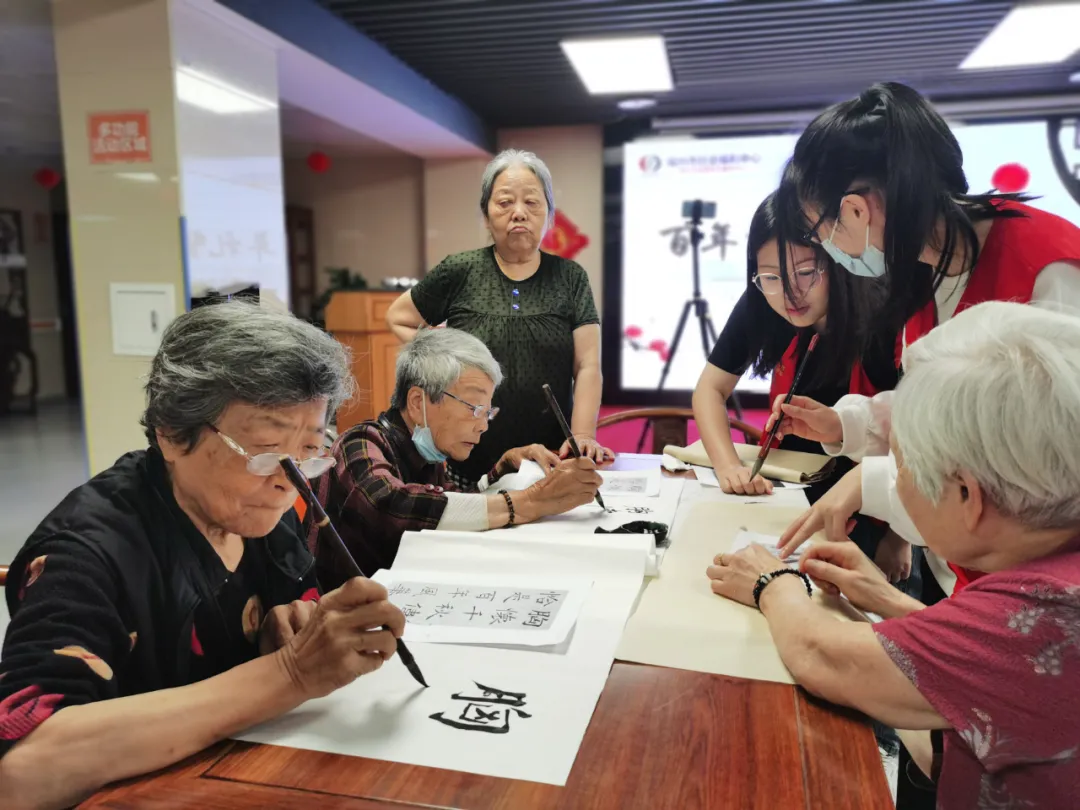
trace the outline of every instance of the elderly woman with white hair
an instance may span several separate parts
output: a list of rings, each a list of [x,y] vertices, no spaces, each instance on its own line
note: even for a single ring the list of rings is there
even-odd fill
[[[405,621],[381,585],[357,577],[321,598],[293,506],[297,495],[278,462],[287,454],[309,478],[325,471],[330,463],[322,452],[327,417],[353,389],[346,352],[331,337],[287,314],[240,302],[202,307],[177,317],[165,331],[150,371],[143,423],[150,448],[125,454],[113,466],[71,492],[31,535],[10,568],[6,596],[11,618],[0,659],[0,806],[8,809],[69,807],[106,783],[155,770],[371,672],[392,656]]]
[[[782,658],[797,682],[814,694],[857,709],[893,727],[923,731],[901,733],[920,769],[937,780],[938,808],[1074,808],[1080,779],[1080,494],[1080,318],[1014,303],[990,302],[965,310],[909,347],[893,408],[892,441],[899,468],[897,487],[900,500],[930,549],[948,560],[984,574],[954,596],[928,608],[896,590],[851,542],[811,545],[796,572],[757,545],[735,554],[718,555],[708,573],[715,593],[762,609]],[[837,623],[807,599],[810,575],[826,590],[841,593],[857,606],[886,618],[876,625]]]
[[[602,480],[590,458],[570,459],[557,463],[547,475],[526,488],[507,491],[496,485],[503,476],[517,471],[526,459],[545,465],[549,451],[540,443],[507,450],[474,488],[463,488],[448,479],[445,461],[467,461],[492,423],[519,418],[513,412],[503,413],[492,402],[504,375],[488,348],[477,337],[453,328],[423,329],[399,351],[391,407],[376,419],[353,426],[336,440],[331,451],[336,463],[331,473],[318,481],[316,493],[360,569],[369,573],[392,565],[404,532],[429,529],[475,531],[526,523],[591,502]],[[318,526],[311,526],[309,542],[317,557],[319,581],[332,584],[340,580],[344,563],[336,549],[318,546]]]
[[[473,334],[487,345],[507,376],[493,403],[515,417],[495,423],[469,460],[451,464],[451,473],[466,482],[476,482],[507,449],[538,442],[565,459],[570,449],[553,415],[547,409],[541,386],[549,384],[563,411],[571,415],[570,426],[584,455],[600,464],[614,455],[595,441],[602,386],[599,319],[587,276],[580,264],[539,250],[541,243],[552,224],[555,208],[552,178],[547,166],[534,153],[509,149],[500,153],[486,166],[481,182],[480,209],[493,242],[492,246],[448,256],[388,309],[388,325],[402,341],[411,340],[420,326],[446,324]]]

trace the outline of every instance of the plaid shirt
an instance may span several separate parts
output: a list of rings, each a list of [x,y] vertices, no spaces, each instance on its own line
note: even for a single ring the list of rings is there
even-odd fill
[[[446,491],[458,491],[447,479],[445,465],[426,463],[416,449],[402,417],[397,411],[385,411],[377,420],[360,423],[342,434],[334,444],[332,453],[336,461],[335,467],[316,481],[316,494],[363,573],[368,576],[393,564],[403,532],[436,528],[447,505]],[[311,525],[308,532],[308,545],[317,562],[317,574],[324,591],[337,587],[346,579],[345,569],[333,547],[319,541],[318,527]]]

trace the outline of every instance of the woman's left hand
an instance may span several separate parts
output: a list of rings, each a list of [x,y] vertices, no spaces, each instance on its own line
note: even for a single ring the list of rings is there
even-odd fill
[[[753,595],[754,586],[761,574],[773,572],[785,566],[780,560],[761,545],[754,544],[737,552],[717,554],[706,573],[710,580],[713,592],[717,594],[751,607],[755,606]]]
[[[575,434],[574,437],[583,457],[592,459],[597,465],[601,465],[612,462],[616,454],[610,449],[599,444],[595,438],[586,434]],[[569,439],[562,446],[559,451],[559,457],[566,460],[571,454]]]
[[[518,471],[523,460],[531,460],[537,463],[546,474],[552,470],[561,459],[541,444],[533,444],[506,451],[498,463],[496,469],[502,475]]]
[[[268,612],[261,626],[259,637],[260,655],[270,654],[284,646],[305,627],[315,613],[317,602],[308,600],[296,600],[288,604],[276,606]]]

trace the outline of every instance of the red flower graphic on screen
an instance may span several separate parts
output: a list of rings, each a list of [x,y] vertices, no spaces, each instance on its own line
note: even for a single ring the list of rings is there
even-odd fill
[[[1023,191],[1027,187],[1030,180],[1030,172],[1023,164],[1013,162],[1004,164],[998,167],[992,176],[991,181],[993,188],[1004,193],[1015,193]]]
[[[572,259],[589,244],[589,240],[568,217],[560,211],[556,210],[552,227],[547,233],[541,244],[543,250],[563,258]]]

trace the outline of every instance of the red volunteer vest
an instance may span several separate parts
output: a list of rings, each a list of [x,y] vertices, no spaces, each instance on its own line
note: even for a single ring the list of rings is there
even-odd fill
[[[1005,209],[1023,211],[1025,217],[995,219],[957,308],[957,313],[983,302],[995,300],[1028,303],[1031,299],[1038,274],[1049,264],[1064,261],[1080,263],[1080,229],[1058,216],[1024,204],[1008,202],[1001,205]],[[907,321],[897,344],[896,365],[900,369],[903,348],[924,336],[938,324],[936,302],[932,301]],[[957,578],[955,593],[983,574],[948,563]]]
[[[785,395],[790,390],[793,383],[799,360],[797,353],[798,336],[791,342],[780,362],[773,372],[770,388],[770,407],[777,397]],[[869,380],[860,362],[856,361],[852,368],[848,392],[854,394],[861,394],[867,396],[873,396],[879,392]],[[763,444],[768,434],[764,434],[759,442]],[[773,448],[778,447],[780,442],[774,439]]]

